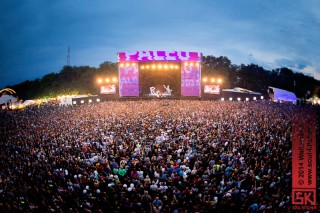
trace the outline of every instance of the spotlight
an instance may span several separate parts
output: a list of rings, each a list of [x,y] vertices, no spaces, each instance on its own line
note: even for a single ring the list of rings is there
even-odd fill
[[[80,103],[83,104],[84,102],[84,100],[81,100]]]
[[[96,81],[98,81],[98,83],[102,83],[102,79],[100,78]]]
[[[222,97],[221,100],[222,101],[226,100]]]
[[[129,67],[131,65],[128,63],[126,63],[126,67]]]
[[[195,64],[192,62],[191,61],[190,66],[193,66]]]
[[[122,63],[121,62],[120,67],[123,67],[125,65]]]
[[[241,101],[241,98],[239,97],[236,99],[239,101]]]
[[[87,101],[90,103],[92,103],[92,100],[90,99]]]
[[[149,65],[146,65],[146,68],[149,69]]]
[[[249,98],[247,96],[246,101],[249,101]]]
[[[133,63],[132,62],[132,66],[135,66],[137,64]]]
[[[187,66],[189,65],[188,62],[185,62],[184,65]]]
[[[214,83],[215,81],[214,77],[213,79],[212,77],[211,82]]]
[[[256,100],[256,97],[253,97],[253,100]]]
[[[207,82],[207,78],[205,76],[203,79],[203,82]]]
[[[108,77],[106,80],[107,83],[111,81],[110,80]]]
[[[261,96],[261,100],[265,99],[264,98],[264,96]]]
[[[144,66],[142,64],[141,69],[144,69]]]
[[[232,101],[232,97],[231,98],[230,96],[229,101]]]
[[[168,65],[166,63],[164,66],[165,69],[168,69]]]
[[[117,78],[115,77],[113,77],[112,80],[113,82],[117,82]]]
[[[76,104],[76,101],[73,101],[73,104]]]
[[[180,67],[177,65],[175,65],[175,69],[178,69]]]
[[[196,66],[199,66],[199,62],[196,62]]]
[[[162,69],[162,65],[160,63],[158,66],[158,69]]]
[[[220,84],[222,81],[222,79],[219,79],[216,81]]]
[[[98,98],[95,100],[98,102],[100,102],[100,99]]]
[[[170,68],[173,69],[174,67],[174,65],[170,64]]]
[[[152,68],[153,69],[157,68],[156,67],[153,63]]]

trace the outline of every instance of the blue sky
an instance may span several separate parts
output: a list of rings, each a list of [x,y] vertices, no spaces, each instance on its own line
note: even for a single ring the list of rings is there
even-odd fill
[[[98,1],[80,0],[75,1],[61,0],[34,0],[30,1],[16,0],[0,0],[0,88],[27,80],[33,80],[52,72],[59,72],[66,63],[68,45],[71,49],[71,65],[76,66],[87,65],[97,67],[104,61],[116,62],[118,52],[128,52],[140,50],[160,50],[199,51],[205,55],[226,56],[235,64],[257,64],[269,70],[285,66],[295,71],[299,71],[314,77],[320,80],[320,0],[230,0],[226,1],[206,0],[111,0]]]

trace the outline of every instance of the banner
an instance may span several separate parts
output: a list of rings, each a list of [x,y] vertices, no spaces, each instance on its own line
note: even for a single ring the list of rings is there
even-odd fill
[[[139,95],[139,78],[138,65],[134,64],[133,65],[127,66],[119,66],[119,87],[120,97],[127,96],[134,96],[138,97]]]
[[[310,210],[316,210],[317,206],[316,201],[316,113],[311,111],[301,111],[300,113],[296,113],[293,118],[292,125],[292,206],[292,210],[301,210],[305,211]]]
[[[118,53],[118,62],[146,62],[161,61],[180,62],[184,61],[201,62],[202,60],[202,53],[194,52],[174,51],[136,51],[134,52],[122,52]]]
[[[181,95],[184,96],[197,96],[199,97],[201,92],[200,83],[200,65],[193,65],[185,64],[183,63],[181,67]]]

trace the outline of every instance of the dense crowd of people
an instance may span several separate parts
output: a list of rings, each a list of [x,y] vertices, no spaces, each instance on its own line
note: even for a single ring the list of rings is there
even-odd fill
[[[282,106],[268,102],[220,102],[192,100],[153,100],[143,101],[106,102],[76,106],[67,106],[49,105],[29,107],[21,111],[0,111],[0,150],[1,154],[0,171],[0,211],[5,212],[154,212],[241,212],[272,212],[285,210],[291,201],[291,122],[288,118],[294,106]]]

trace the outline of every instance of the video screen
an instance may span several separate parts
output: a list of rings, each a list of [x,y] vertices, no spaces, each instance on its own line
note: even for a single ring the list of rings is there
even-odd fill
[[[139,96],[139,76],[138,65],[134,63],[124,63],[119,65],[119,87],[120,97],[127,96]]]
[[[181,95],[184,96],[200,96],[201,91],[200,86],[200,65],[197,63],[190,62],[186,62],[182,64],[181,73]]]
[[[116,94],[116,85],[112,85],[114,84],[110,85],[102,85],[100,88],[100,94]]]
[[[218,94],[219,96],[220,92],[220,86],[218,85],[205,85],[204,88],[204,93],[207,94]]]

